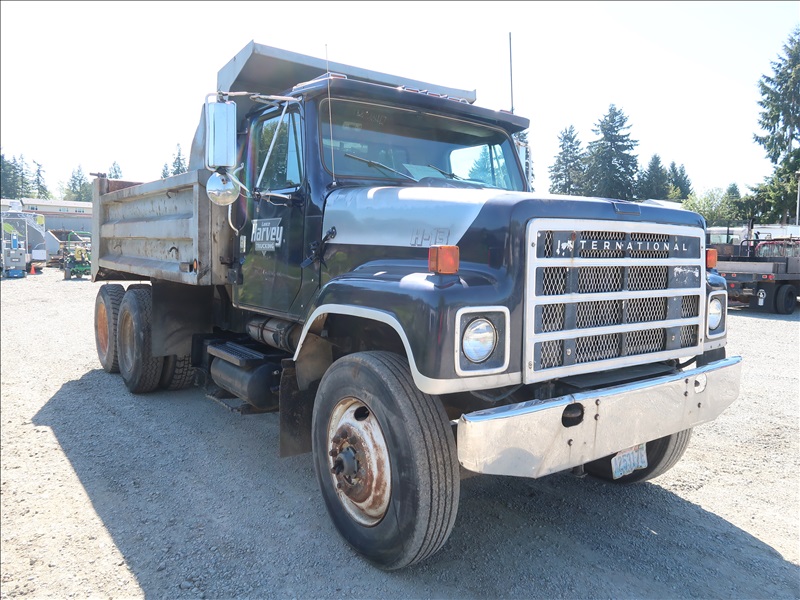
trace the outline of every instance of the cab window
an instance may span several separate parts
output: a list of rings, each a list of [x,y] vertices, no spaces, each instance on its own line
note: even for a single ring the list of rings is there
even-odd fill
[[[265,166],[270,146],[280,121],[280,114],[273,115],[257,124],[256,134],[256,182],[260,179],[259,191],[270,190],[275,191],[299,187],[302,181],[302,152],[301,121],[298,112],[287,112],[282,121],[268,162]]]

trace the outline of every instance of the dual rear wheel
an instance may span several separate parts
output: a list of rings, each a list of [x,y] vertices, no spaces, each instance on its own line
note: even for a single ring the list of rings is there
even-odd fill
[[[193,383],[193,370],[189,356],[153,356],[151,348],[152,306],[151,285],[133,284],[126,290],[120,284],[105,284],[98,291],[95,304],[95,335],[98,358],[104,370],[110,373],[120,373],[127,388],[133,393],[146,393],[161,389],[173,390],[187,387]]]

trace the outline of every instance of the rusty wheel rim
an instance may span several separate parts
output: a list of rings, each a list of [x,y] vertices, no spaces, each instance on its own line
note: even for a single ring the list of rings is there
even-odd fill
[[[348,397],[339,401],[332,412],[328,428],[328,464],[334,486],[340,502],[349,515],[358,523],[367,527],[377,525],[384,517],[388,509],[391,493],[391,469],[386,441],[379,423],[373,412],[362,402],[356,398]]]
[[[101,354],[105,355],[108,353],[109,345],[109,332],[106,308],[103,303],[98,306],[96,327],[97,335],[97,339]]]

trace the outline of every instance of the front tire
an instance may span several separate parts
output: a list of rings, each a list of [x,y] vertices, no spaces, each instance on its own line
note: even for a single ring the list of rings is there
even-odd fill
[[[315,471],[326,507],[339,533],[362,556],[383,570],[398,569],[423,560],[438,551],[448,539],[457,515],[460,480],[455,443],[448,418],[439,400],[416,389],[405,359],[389,352],[364,352],[346,356],[336,361],[325,374],[318,389],[312,419],[312,447]]]
[[[128,389],[133,393],[146,393],[154,391],[159,385],[164,360],[163,357],[153,357],[151,346],[151,322],[152,302],[149,290],[136,289],[126,291],[119,309],[117,333],[119,371]]]
[[[618,479],[613,479],[611,463],[612,455],[589,463],[585,465],[585,471],[594,477],[617,484],[629,484],[643,482],[662,475],[677,464],[687,449],[691,436],[692,428],[685,430],[647,443],[646,450],[648,467],[640,469]]]

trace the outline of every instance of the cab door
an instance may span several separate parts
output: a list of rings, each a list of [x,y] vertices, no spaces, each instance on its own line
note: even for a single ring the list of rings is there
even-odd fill
[[[234,301],[238,306],[272,314],[288,313],[291,306],[301,287],[303,273],[300,266],[303,259],[305,192],[303,165],[303,137],[302,116],[298,106],[294,104],[281,118],[281,110],[269,112],[255,121],[250,129],[247,179],[252,198],[248,203],[248,220],[240,234],[240,254],[242,259],[242,283],[234,287]]]

